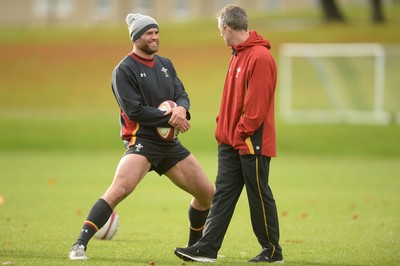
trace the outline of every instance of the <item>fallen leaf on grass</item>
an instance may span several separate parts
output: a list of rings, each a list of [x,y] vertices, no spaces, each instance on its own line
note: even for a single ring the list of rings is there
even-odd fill
[[[288,243],[292,243],[296,244],[303,243],[303,240],[302,240],[289,239],[285,241]]]

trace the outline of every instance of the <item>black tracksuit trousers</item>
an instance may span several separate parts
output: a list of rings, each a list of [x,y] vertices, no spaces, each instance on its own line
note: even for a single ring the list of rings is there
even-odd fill
[[[211,255],[216,256],[221,246],[233,214],[237,202],[244,186],[246,186],[253,230],[256,237],[263,249],[271,250],[271,257],[280,256],[282,252],[279,242],[279,225],[276,204],[271,190],[268,184],[269,168],[271,158],[260,155],[239,155],[238,151],[231,146],[222,144],[218,148],[218,174],[216,180],[216,190],[213,203],[208,217],[206,223],[203,238],[195,245],[201,250]]]

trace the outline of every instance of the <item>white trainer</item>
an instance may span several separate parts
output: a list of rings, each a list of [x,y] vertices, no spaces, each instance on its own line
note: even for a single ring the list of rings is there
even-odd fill
[[[73,245],[69,254],[69,259],[72,260],[86,260],[90,259],[85,255],[85,246],[83,245],[75,244],[74,247]]]

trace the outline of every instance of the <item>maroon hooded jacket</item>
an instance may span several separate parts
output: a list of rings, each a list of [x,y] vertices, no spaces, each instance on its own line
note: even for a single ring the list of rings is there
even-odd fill
[[[274,99],[277,75],[277,71],[275,62],[269,50],[271,47],[269,41],[265,39],[255,31],[250,31],[250,36],[247,40],[240,44],[232,47],[233,52],[225,82],[219,114],[217,117],[217,124],[215,136],[219,144],[228,144],[235,148],[241,155],[252,154],[260,154],[265,156],[276,157],[276,133],[274,115]]]

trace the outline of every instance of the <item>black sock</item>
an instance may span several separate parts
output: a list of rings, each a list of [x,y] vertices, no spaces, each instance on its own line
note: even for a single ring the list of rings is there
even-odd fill
[[[86,247],[89,241],[98,230],[106,223],[113,211],[113,210],[104,199],[100,198],[93,206],[87,217],[86,221],[85,221],[80,234],[74,245],[77,244],[84,245],[86,249]]]
[[[208,216],[209,210],[209,209],[202,211],[198,210],[194,208],[190,205],[188,213],[189,217],[190,225],[189,237],[188,246],[191,246],[195,244],[202,236],[203,231],[207,216]]]

